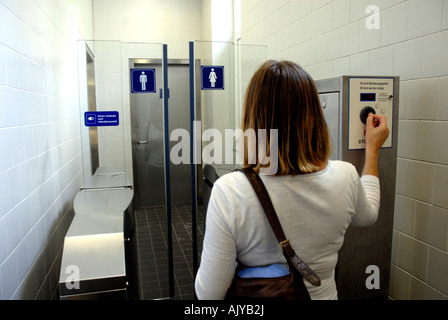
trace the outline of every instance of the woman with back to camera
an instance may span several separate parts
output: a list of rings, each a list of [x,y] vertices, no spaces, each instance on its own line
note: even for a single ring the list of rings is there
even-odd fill
[[[343,243],[345,233],[349,225],[366,226],[373,224],[377,219],[380,200],[380,191],[378,175],[378,154],[389,133],[385,117],[372,114],[367,118],[365,161],[361,179],[352,163],[329,160],[331,144],[327,127],[321,108],[318,94],[313,79],[299,66],[292,62],[271,60],[264,63],[256,72],[250,82],[246,93],[242,125],[242,130],[255,129],[278,130],[278,166],[275,175],[259,175],[267,189],[284,231],[296,253],[321,278],[321,286],[315,288],[304,280],[312,299],[338,299],[334,275],[339,250]],[[234,276],[236,261],[247,267],[264,266],[276,263],[287,265],[278,242],[266,218],[261,205],[247,177],[242,172],[233,172],[218,179],[213,188],[207,212],[206,229],[200,266],[195,283],[196,296],[200,299],[224,299]],[[252,167],[259,173],[262,166],[260,161],[252,165],[245,163],[245,167]]]

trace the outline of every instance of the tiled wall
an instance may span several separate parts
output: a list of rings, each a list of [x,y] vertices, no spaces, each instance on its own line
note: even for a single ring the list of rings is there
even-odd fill
[[[277,1],[263,0],[242,0],[242,37],[244,43],[267,44],[270,58],[292,60],[304,66],[315,79],[330,77],[345,74],[396,75],[401,77],[398,166],[390,296],[395,299],[448,299],[448,150],[445,141],[448,136],[448,27],[448,0],[285,0]],[[366,7],[375,4],[380,10],[380,28],[369,30],[366,26]]]
[[[77,40],[82,37],[76,26],[68,21],[70,15],[78,13],[80,17],[91,16],[91,5],[88,0],[77,1],[86,11],[77,11],[72,5],[70,13],[65,11],[66,0],[0,0],[0,198],[0,299],[50,299],[55,297],[59,273],[63,240],[73,214],[72,205],[74,196],[82,182],[82,162],[81,155],[77,67]],[[82,23],[88,29],[88,24]]]

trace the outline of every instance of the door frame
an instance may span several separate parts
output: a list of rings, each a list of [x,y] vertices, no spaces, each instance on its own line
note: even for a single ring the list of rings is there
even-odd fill
[[[129,70],[134,69],[136,65],[147,65],[162,66],[163,60],[158,58],[129,58]],[[138,183],[136,177],[138,172],[136,163],[135,159],[136,159],[135,149],[134,147],[137,143],[137,138],[131,124],[131,136],[132,158],[133,178],[134,188],[138,190]],[[182,66],[189,67],[190,63],[189,59],[168,59],[167,62],[168,68],[171,66],[181,65]],[[196,92],[196,114],[197,120],[201,120],[200,92]],[[202,203],[202,184],[196,184],[196,191],[199,198],[198,201]],[[202,175],[202,166],[197,164],[196,169],[196,179],[201,179]],[[200,60],[195,60],[195,66],[196,74],[200,75]],[[132,121],[133,116],[132,105],[132,94],[133,93],[129,92],[130,96],[130,116]],[[136,200],[134,206],[139,208],[138,200]],[[200,77],[196,76],[196,82],[200,83]],[[158,90],[155,94],[160,94]],[[167,89],[169,92],[169,84]],[[169,136],[167,141],[169,142]],[[156,88],[157,90],[161,88]]]

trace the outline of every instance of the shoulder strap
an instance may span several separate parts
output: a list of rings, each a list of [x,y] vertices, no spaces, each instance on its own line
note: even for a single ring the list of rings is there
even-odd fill
[[[282,247],[282,251],[289,264],[292,264],[308,282],[315,286],[320,286],[320,278],[297,256],[290,243],[286,238],[277,215],[264,184],[256,172],[251,168],[244,168],[235,170],[244,173],[250,182],[263,208],[267,218],[278,241]]]

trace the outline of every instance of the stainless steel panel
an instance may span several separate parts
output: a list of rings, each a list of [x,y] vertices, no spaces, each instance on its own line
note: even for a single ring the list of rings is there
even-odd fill
[[[86,45],[87,49],[86,55],[87,59],[87,74],[88,96],[88,111],[97,111],[96,98],[96,91],[95,68],[94,55]],[[99,161],[98,138],[98,127],[89,127],[90,152],[92,173],[99,167]]]
[[[349,227],[345,236],[344,244],[339,253],[339,260],[336,275],[338,290],[340,299],[372,299],[376,298],[385,299],[388,295],[390,271],[393,221],[395,193],[396,165],[397,157],[397,141],[399,97],[399,77],[394,77],[394,97],[393,124],[391,129],[392,139],[392,148],[382,149],[379,158],[379,167],[381,194],[381,199],[379,217],[377,221],[373,226],[361,228],[357,227]],[[365,150],[348,150],[348,90],[348,83],[349,75],[327,79],[317,80],[316,85],[321,97],[331,93],[339,94],[340,121],[339,142],[340,150],[338,159],[352,163],[361,175],[364,162]],[[367,277],[366,268],[370,265],[378,266],[380,273],[380,289],[368,289],[365,284]],[[333,121],[327,118],[328,122]]]
[[[91,189],[114,188],[121,188],[123,187],[128,188],[132,188],[132,181],[124,171],[120,168],[106,168],[100,167],[96,170],[95,174],[86,179],[85,183],[82,189]]]
[[[137,210],[141,207],[163,206],[165,202],[165,179],[164,168],[165,160],[164,156],[163,117],[163,100],[159,95],[159,88],[161,88],[163,82],[161,61],[153,61],[149,66],[149,60],[146,64],[135,64],[132,62],[131,68],[141,68],[146,67],[156,69],[156,83],[157,93],[131,94],[131,116],[134,183],[136,194],[136,200]]]
[[[190,110],[189,75],[189,64],[176,64],[170,63],[168,67],[169,88],[170,92],[169,103],[169,117],[170,135],[173,130],[180,129],[184,129],[190,134]],[[171,200],[173,205],[186,204],[191,204],[191,168],[189,162],[186,164],[173,164],[170,160],[171,182]],[[170,150],[180,142],[178,141],[170,141]]]
[[[74,200],[74,206],[75,216],[65,237],[59,282],[59,288],[61,299],[67,299],[124,298],[128,280],[125,246],[125,241],[129,241],[125,228],[125,217],[132,202],[133,196],[133,191],[129,186],[121,187],[123,180],[128,182],[130,178],[122,177],[122,173],[113,168],[99,168],[93,178],[104,178],[98,182],[93,179],[88,181],[93,186],[102,188],[89,189],[89,188],[79,191]]]
[[[124,212],[128,207],[132,201],[133,193],[132,189],[124,188],[120,189],[89,190],[83,190],[76,195],[74,202],[74,208],[76,216],[93,214],[94,215],[98,215],[105,211],[119,211]]]
[[[71,296],[79,294],[112,290],[126,290],[126,270],[123,223],[124,212],[120,210],[104,210],[98,211],[94,210],[89,212],[76,213],[75,217],[65,238],[64,244],[59,282],[59,288],[61,296]],[[81,191],[81,193],[95,193],[99,191]]]
[[[329,131],[331,139],[332,147],[332,153],[330,158],[335,160],[339,159],[339,132],[340,128],[339,121],[339,111],[340,113],[339,104],[339,93],[328,93],[326,94],[321,94],[320,96],[321,104],[324,115]]]
[[[163,102],[158,91],[153,94],[131,94],[131,110],[133,141],[133,157],[134,177],[137,199],[136,203],[137,208],[144,207],[163,206],[165,202],[165,192],[163,122]],[[169,98],[169,132],[181,128],[186,130],[190,133],[189,84],[189,65],[187,60],[168,60]],[[171,163],[170,167],[171,183],[171,205],[191,204],[190,164],[175,165]],[[154,59],[136,59],[130,62],[132,68],[156,68],[156,84],[159,89],[162,82],[162,74],[161,61]],[[179,142],[174,140],[170,145],[170,149]]]

